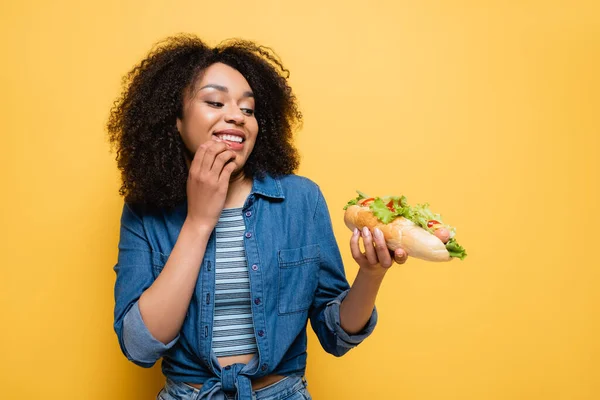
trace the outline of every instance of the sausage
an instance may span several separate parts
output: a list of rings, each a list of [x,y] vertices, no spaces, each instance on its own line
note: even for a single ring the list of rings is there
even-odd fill
[[[439,228],[434,231],[434,235],[438,238],[445,244],[449,241],[450,237],[450,231],[446,228]]]

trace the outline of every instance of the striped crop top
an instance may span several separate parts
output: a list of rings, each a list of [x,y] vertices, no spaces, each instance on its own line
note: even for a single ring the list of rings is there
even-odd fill
[[[214,321],[212,347],[217,357],[257,353],[257,347],[252,316],[251,306],[249,277],[243,237],[245,227],[241,208],[223,209],[216,227],[216,254],[215,271],[216,275]]]

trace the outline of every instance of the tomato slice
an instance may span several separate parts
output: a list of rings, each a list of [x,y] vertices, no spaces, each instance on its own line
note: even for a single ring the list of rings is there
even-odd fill
[[[435,220],[430,220],[429,222],[428,220],[427,227],[430,228],[434,225],[439,224],[441,223]]]
[[[375,200],[373,199],[375,198],[368,198],[364,200],[363,200],[361,204],[362,206],[366,206],[369,203]]]
[[[390,202],[388,202],[386,206],[387,206],[390,211],[395,212],[395,209],[393,205],[393,200],[390,200]]]

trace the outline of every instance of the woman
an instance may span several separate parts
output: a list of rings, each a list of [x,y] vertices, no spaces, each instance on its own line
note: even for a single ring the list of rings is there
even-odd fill
[[[107,126],[112,144],[116,147],[118,165],[124,179],[120,192],[124,197],[115,285],[115,328],[122,351],[131,362],[149,368],[161,357],[166,384],[157,397],[161,399],[238,399],[310,398],[304,377],[307,345],[306,326],[309,320],[325,351],[340,357],[368,336],[376,324],[375,298],[383,277],[395,258],[400,264],[406,260],[405,252],[389,253],[380,231],[354,232],[350,241],[351,251],[360,268],[351,290],[348,285],[324,197],[315,183],[293,174],[299,163],[291,135],[302,119],[280,61],[267,49],[246,41],[230,41],[211,49],[195,36],[181,35],[163,41],[125,77],[123,93],[114,106]],[[360,252],[359,239],[364,241],[365,253]]]

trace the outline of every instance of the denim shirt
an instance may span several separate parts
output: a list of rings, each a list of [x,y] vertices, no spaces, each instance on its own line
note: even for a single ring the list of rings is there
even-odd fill
[[[339,249],[334,236],[326,202],[318,186],[308,179],[293,174],[275,178],[269,176],[254,180],[252,190],[242,210],[245,226],[244,243],[248,266],[253,323],[258,352],[248,364],[236,364],[221,369],[212,348],[213,317],[215,282],[215,232],[209,239],[190,304],[179,334],[169,343],[165,344],[154,338],[142,320],[138,304],[139,298],[161,272],[174,246],[187,214],[187,202],[169,211],[142,213],[130,204],[124,204],[121,221],[118,261],[114,268],[116,272],[114,326],[121,349],[129,360],[143,367],[152,367],[161,356],[163,374],[174,381],[203,384],[201,393],[221,390],[237,392],[240,399],[251,399],[251,379],[273,374],[288,375],[303,375],[306,367],[307,334],[306,329],[308,319],[324,350],[336,356],[341,356],[364,340],[373,330],[377,321],[376,308],[362,332],[350,335],[340,327],[340,304],[349,289]]]

